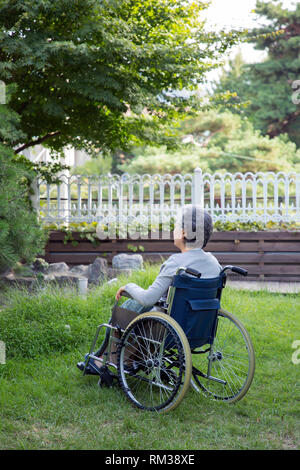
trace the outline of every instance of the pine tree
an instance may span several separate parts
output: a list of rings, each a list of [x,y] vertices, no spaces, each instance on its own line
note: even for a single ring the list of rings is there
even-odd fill
[[[12,266],[17,262],[22,261],[27,263],[33,261],[36,255],[44,253],[44,249],[47,238],[46,233],[40,226],[37,220],[37,215],[32,209],[29,190],[29,183],[33,176],[28,171],[24,165],[14,160],[14,152],[6,146],[0,144],[0,272]]]
[[[295,9],[291,10],[282,7],[281,3],[277,1],[263,2],[258,0],[255,13],[266,20],[266,25],[253,30],[251,34],[256,50],[267,50],[268,56],[262,63],[247,64],[242,67],[238,75],[233,65],[229,72],[222,77],[214,92],[226,92],[237,93],[236,97],[230,98],[228,104],[234,104],[249,103],[247,107],[243,108],[237,107],[235,112],[247,115],[256,128],[272,138],[281,134],[287,133],[292,140],[300,147],[300,106],[292,99],[294,91],[293,86],[300,77],[300,3],[296,4]]]
[[[47,239],[47,235],[38,222],[36,212],[33,210],[30,198],[30,189],[31,183],[36,174],[28,165],[25,161],[17,160],[13,149],[10,142],[16,138],[21,139],[23,135],[19,128],[19,118],[17,114],[11,110],[9,103],[11,96],[11,88],[7,86],[6,93],[6,102],[0,105],[0,136],[5,143],[0,143],[0,272],[20,261],[29,262],[33,260],[36,255],[44,253],[44,249]]]

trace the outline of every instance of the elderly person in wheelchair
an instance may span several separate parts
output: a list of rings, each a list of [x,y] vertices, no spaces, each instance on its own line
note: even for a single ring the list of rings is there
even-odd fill
[[[179,404],[191,384],[195,390],[211,398],[231,402],[239,401],[247,392],[253,379],[255,364],[254,350],[248,333],[240,321],[232,314],[222,309],[220,304],[222,291],[226,283],[226,269],[247,276],[247,271],[237,266],[226,266],[222,269],[216,258],[210,253],[203,251],[213,233],[213,224],[210,215],[197,205],[184,206],[177,219],[174,231],[174,244],[181,251],[169,257],[162,265],[158,276],[148,290],[130,282],[118,289],[112,317],[109,324],[99,325],[89,353],[77,366],[86,375],[99,375],[99,385],[111,385],[117,378],[122,389],[132,403],[140,409],[162,412],[169,411]],[[97,352],[93,352],[102,327],[106,327],[106,336]],[[122,295],[129,297],[120,307],[116,306]],[[112,374],[107,366],[117,368],[118,374]]]
[[[199,206],[193,205],[187,205],[179,212],[173,234],[174,238],[174,245],[179,249],[181,253],[177,253],[171,256],[162,264],[159,274],[151,286],[146,290],[133,283],[129,283],[119,288],[116,294],[117,302],[125,291],[131,298],[122,305],[123,308],[136,312],[139,314],[153,310],[158,311],[165,311],[161,307],[165,305],[168,289],[172,282],[173,277],[179,268],[183,266],[197,272],[201,273],[201,278],[213,278],[219,275],[222,268],[215,257],[210,253],[203,251],[203,249],[207,244],[213,232],[213,223],[210,215]],[[89,366],[85,369],[85,373],[89,375],[99,375],[99,370],[100,362],[90,361]],[[77,363],[77,366],[80,370],[84,370],[84,362]]]

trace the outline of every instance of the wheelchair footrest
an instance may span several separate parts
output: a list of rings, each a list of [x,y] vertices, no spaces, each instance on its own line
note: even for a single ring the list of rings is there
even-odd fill
[[[113,386],[114,380],[118,380],[118,377],[109,370],[107,366],[103,366],[99,369],[99,373],[100,377],[98,383],[99,387],[104,387],[102,386],[109,387]]]

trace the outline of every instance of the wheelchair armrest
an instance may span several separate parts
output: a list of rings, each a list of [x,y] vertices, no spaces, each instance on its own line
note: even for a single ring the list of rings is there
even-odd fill
[[[121,292],[121,296],[126,296],[124,297],[132,298],[132,297],[128,292],[124,290],[124,291]]]
[[[120,297],[122,296],[126,297],[131,298],[133,297],[126,291],[122,291],[120,295]],[[120,299],[119,300],[115,300],[114,307],[116,307],[117,306]]]

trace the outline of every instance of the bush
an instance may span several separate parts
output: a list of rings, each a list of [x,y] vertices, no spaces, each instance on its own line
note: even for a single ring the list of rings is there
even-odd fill
[[[119,166],[119,170],[123,172],[153,175],[157,173],[184,174],[193,172],[196,167],[200,167],[204,173],[227,172],[233,173],[240,172],[266,172],[270,171],[277,172],[282,171],[287,172],[299,170],[300,158],[300,151],[293,142],[289,141],[287,135],[281,135],[272,139],[255,130],[250,121],[228,111],[220,112],[217,108],[204,112],[200,112],[197,117],[185,119],[181,124],[180,132],[183,142],[187,139],[189,143],[182,143],[178,150],[168,150],[166,146],[154,147],[136,147],[127,155],[125,163]]]
[[[22,260],[26,262],[31,262],[36,255],[43,252],[47,239],[47,234],[43,229],[38,222],[36,213],[32,208],[29,196],[29,188],[30,182],[34,175],[25,166],[22,162],[18,162],[13,159],[13,152],[8,147],[1,144],[0,147],[0,272]]]
[[[1,302],[7,307],[0,312],[0,339],[6,343],[7,358],[22,357],[32,358],[55,352],[61,353],[75,350],[82,346],[89,348],[98,325],[109,320],[115,299],[115,293],[120,286],[130,282],[135,282],[145,288],[152,283],[158,272],[158,267],[146,263],[145,271],[137,271],[132,274],[129,281],[127,277],[120,277],[118,282],[90,288],[86,300],[77,295],[75,288],[68,287],[63,290],[56,285],[38,289],[35,294],[30,293],[23,289],[7,289],[1,297]],[[123,301],[127,300],[124,296]]]

